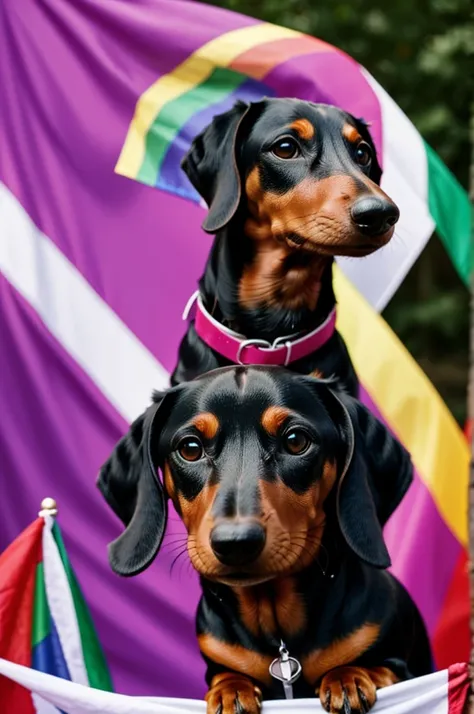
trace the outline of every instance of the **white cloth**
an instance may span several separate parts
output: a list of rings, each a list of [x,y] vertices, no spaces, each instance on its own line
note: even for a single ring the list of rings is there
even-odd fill
[[[92,689],[85,686],[61,679],[0,659],[0,673],[20,684],[34,694],[34,701],[38,714],[49,714],[59,708],[66,714],[205,714],[206,708],[204,702],[185,699],[134,697]],[[448,671],[444,670],[431,675],[394,685],[379,691],[377,703],[372,710],[373,714],[450,714],[448,700]],[[265,702],[262,708],[262,714],[289,714],[293,712],[300,714],[316,714],[324,711],[317,699],[306,699],[289,702],[283,701]]]

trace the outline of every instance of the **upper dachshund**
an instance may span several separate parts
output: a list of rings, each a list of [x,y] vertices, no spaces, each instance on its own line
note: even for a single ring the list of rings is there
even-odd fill
[[[380,187],[381,171],[366,123],[335,107],[292,99],[266,99],[249,105],[239,101],[230,111],[216,117],[203,133],[196,137],[182,167],[210,209],[202,226],[206,232],[217,234],[201,282],[195,322],[191,324],[180,346],[179,362],[172,376],[173,385],[218,367],[234,363],[290,365],[296,371],[336,377],[349,393],[357,396],[358,382],[342,337],[335,331],[335,298],[332,287],[332,263],[335,255],[366,256],[386,244],[392,236],[400,211]]]

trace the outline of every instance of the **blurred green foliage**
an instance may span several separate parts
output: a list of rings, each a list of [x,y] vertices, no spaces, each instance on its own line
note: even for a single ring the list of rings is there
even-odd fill
[[[302,31],[322,39],[344,50],[369,70],[407,114],[425,138],[440,155],[464,187],[468,188],[470,150],[469,135],[469,117],[474,97],[474,6],[471,0],[294,0],[211,0],[212,4]],[[461,283],[439,241],[433,237],[383,315],[436,386],[459,422],[463,425],[466,415],[466,396],[468,364],[469,302],[468,290]]]

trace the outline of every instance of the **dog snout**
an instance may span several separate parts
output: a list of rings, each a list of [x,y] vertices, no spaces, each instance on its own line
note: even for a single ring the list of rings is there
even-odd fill
[[[369,236],[378,236],[382,235],[395,225],[399,218],[399,209],[393,202],[377,196],[370,196],[359,199],[353,206],[351,210],[351,216],[353,221],[362,233]]]
[[[264,547],[266,539],[266,534],[264,528],[257,522],[235,523],[236,522],[227,523],[223,522],[215,526],[211,532],[210,541],[213,552],[220,562],[229,566],[240,566],[252,563],[258,558]]]

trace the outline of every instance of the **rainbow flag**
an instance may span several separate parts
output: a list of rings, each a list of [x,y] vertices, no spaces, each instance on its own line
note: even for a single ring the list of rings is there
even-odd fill
[[[50,515],[35,520],[0,556],[0,657],[35,670],[93,688],[112,691],[112,685],[106,662],[87,606],[69,560],[58,525]],[[0,677],[0,711],[22,714],[53,714],[60,711],[47,703],[37,694],[31,694],[4,677]]]
[[[122,528],[95,488],[96,473],[132,420],[148,405],[152,390],[166,387],[186,325],[180,317],[201,273],[211,241],[199,228],[205,213],[176,167],[179,157],[204,122],[207,106],[218,112],[233,91],[257,98],[260,92],[333,102],[370,121],[384,168],[383,186],[402,207],[400,230],[387,248],[362,261],[340,262],[334,276],[339,305],[338,326],[346,340],[360,378],[364,401],[392,428],[412,454],[416,469],[415,482],[385,531],[395,572],[419,604],[436,648],[437,665],[444,666],[468,658],[467,582],[466,577],[468,444],[439,395],[379,314],[436,225],[461,275],[469,273],[469,207],[463,191],[393,101],[357,63],[325,42],[199,3],[180,0],[108,0],[20,0],[3,0],[0,10],[0,84],[4,98],[0,134],[0,374],[4,375],[0,420],[2,477],[8,485],[2,490],[0,548],[7,546],[30,522],[30,515],[46,492],[54,492],[68,518],[61,525],[79,581],[86,592],[117,690],[127,694],[203,698],[204,668],[193,633],[200,584],[182,557],[171,570],[184,529],[172,511],[165,543],[152,567],[135,579],[122,580],[110,572],[106,547]],[[449,637],[454,614],[465,641]]]

